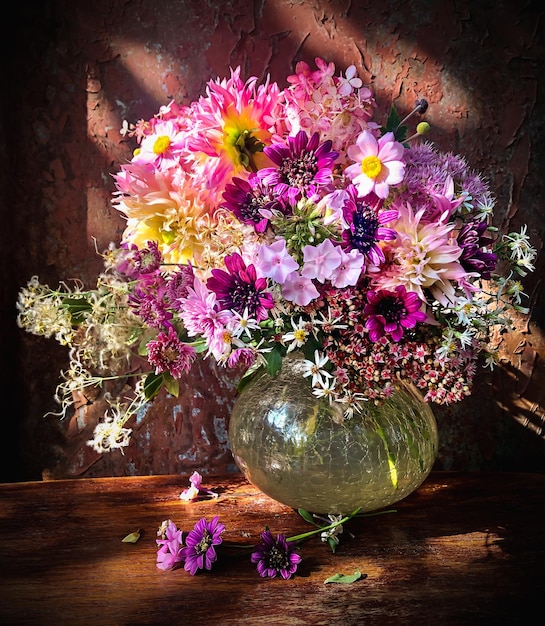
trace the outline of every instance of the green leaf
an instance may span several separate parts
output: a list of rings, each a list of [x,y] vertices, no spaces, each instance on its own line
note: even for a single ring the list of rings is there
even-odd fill
[[[144,394],[147,400],[151,400],[157,395],[161,388],[164,381],[163,374],[150,373],[146,378],[144,385]]]
[[[269,352],[264,354],[265,359],[267,364],[266,368],[268,373],[271,377],[275,377],[281,369],[282,365],[282,357],[279,350],[275,348]]]
[[[179,395],[179,380],[174,378],[171,374],[165,372],[163,375],[163,381],[168,392],[172,396],[177,398]]]
[[[362,575],[361,571],[355,570],[353,574],[351,575],[340,574],[336,574],[328,578],[324,582],[324,584],[332,583],[349,584],[356,582],[358,580],[363,579],[367,577],[367,575]]]
[[[311,514],[307,511],[305,509],[299,508],[298,511],[299,515],[306,521],[311,524],[316,525],[316,524]]]
[[[387,132],[393,132],[396,140],[402,142],[406,139],[407,135],[408,127],[405,125],[400,126],[401,119],[397,111],[392,104],[385,126],[381,128],[383,135]]]
[[[72,323],[79,326],[85,319],[85,314],[92,311],[92,305],[83,297],[76,298],[64,297],[61,302],[63,307],[69,311]]]
[[[138,530],[127,535],[122,539],[122,542],[129,543],[136,543],[140,538],[141,533],[139,528]]]

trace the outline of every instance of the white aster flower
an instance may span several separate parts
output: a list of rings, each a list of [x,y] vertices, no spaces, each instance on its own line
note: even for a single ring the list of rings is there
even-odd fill
[[[314,361],[305,359],[303,362],[304,368],[303,376],[306,377],[312,376],[312,387],[318,386],[323,387],[326,380],[332,378],[332,374],[323,368],[329,361],[328,357],[322,353],[315,349],[314,356]]]

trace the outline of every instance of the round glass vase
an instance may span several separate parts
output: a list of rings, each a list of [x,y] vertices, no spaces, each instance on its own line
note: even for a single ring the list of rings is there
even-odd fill
[[[229,425],[229,441],[235,462],[248,481],[274,500],[294,508],[322,514],[348,514],[360,506],[363,513],[387,507],[404,498],[418,488],[429,474],[436,458],[438,445],[437,425],[433,413],[418,391],[411,385],[400,382],[394,395],[379,404],[368,402],[361,403],[361,411],[348,418],[344,417],[346,405],[313,396],[309,378],[304,377],[303,358],[291,354],[284,360],[281,372],[273,379],[265,372],[258,375],[242,389],[234,404]]]

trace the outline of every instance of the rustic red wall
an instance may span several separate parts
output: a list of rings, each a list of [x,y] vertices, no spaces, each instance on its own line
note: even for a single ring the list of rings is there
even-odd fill
[[[527,222],[533,244],[541,250],[543,240],[545,139],[543,15],[542,3],[520,0],[427,2],[420,0],[317,1],[277,0],[246,1],[182,0],[51,0],[12,7],[19,15],[10,25],[12,37],[2,42],[2,133],[4,140],[0,178],[2,210],[2,376],[4,408],[4,458],[20,449],[18,461],[5,464],[4,479],[40,478],[44,469],[56,475],[158,473],[206,467],[215,472],[233,469],[225,433],[234,394],[234,381],[217,375],[207,363],[187,381],[187,391],[179,401],[165,399],[153,422],[143,419],[128,450],[98,459],[85,444],[94,415],[90,411],[68,424],[41,415],[55,408],[52,398],[59,368],[67,363],[65,352],[51,342],[31,337],[14,327],[16,290],[34,274],[54,286],[63,278],[81,276],[91,285],[102,265],[93,251],[119,239],[124,223],[109,205],[113,173],[131,151],[118,132],[124,119],[148,118],[173,96],[182,103],[198,97],[208,79],[226,75],[230,66],[242,65],[244,76],[269,74],[283,87],[296,62],[320,56],[342,68],[355,63],[364,81],[373,81],[381,116],[393,103],[407,113],[418,96],[430,101],[431,138],[442,148],[464,153],[473,167],[483,169],[498,197],[497,227],[514,229]],[[437,412],[442,439],[438,468],[545,471],[544,413],[545,299],[540,288],[545,268],[541,253],[535,273],[524,281],[531,298],[533,317],[505,342],[505,364],[492,376],[482,377],[473,397],[450,409]],[[86,418],[87,430],[78,432]]]

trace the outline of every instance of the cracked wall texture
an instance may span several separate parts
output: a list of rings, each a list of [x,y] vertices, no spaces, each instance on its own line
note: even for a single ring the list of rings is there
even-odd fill
[[[418,96],[428,98],[432,140],[441,148],[460,152],[489,179],[497,198],[496,227],[517,229],[526,222],[533,245],[542,250],[545,197],[543,9],[540,2],[518,1],[329,1],[275,0],[218,2],[210,0],[52,0],[19,5],[2,46],[2,173],[2,376],[5,405],[4,455],[18,455],[16,460],[3,463],[5,480],[66,476],[234,470],[228,447],[226,428],[236,385],[206,362],[185,381],[185,394],[177,401],[165,397],[153,410],[156,416],[136,422],[134,440],[125,452],[99,457],[85,444],[99,409],[86,408],[64,423],[43,414],[56,408],[52,398],[59,370],[67,364],[66,353],[52,342],[27,335],[16,328],[14,305],[18,290],[34,273],[52,286],[64,278],[81,277],[91,286],[102,265],[95,252],[118,240],[125,224],[108,203],[113,187],[111,175],[131,152],[119,133],[122,121],[150,117],[172,97],[184,104],[198,97],[208,79],[227,75],[229,66],[241,65],[243,76],[270,77],[281,85],[299,59],[311,63],[317,55],[335,63],[338,71],[355,63],[364,82],[372,82],[378,104],[377,120],[383,119],[392,103],[405,114]],[[535,273],[523,280],[532,308],[531,320],[519,319],[516,330],[504,339],[502,367],[478,380],[473,398],[437,413],[441,439],[437,469],[545,471],[544,412],[544,260],[540,252]]]

